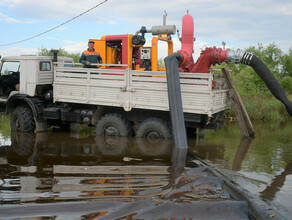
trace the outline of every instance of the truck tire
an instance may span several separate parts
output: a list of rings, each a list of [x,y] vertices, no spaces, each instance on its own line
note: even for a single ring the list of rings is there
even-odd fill
[[[96,136],[95,141],[96,144],[98,149],[102,154],[104,156],[120,156],[125,155],[126,150],[129,148],[130,143],[129,138],[125,137],[104,136]]]
[[[97,124],[96,125],[96,135],[113,136],[118,136],[123,137],[130,136],[132,132],[131,125],[126,119],[119,114],[113,113],[109,114],[107,114],[101,118]]]
[[[148,156],[161,156],[161,158],[170,157],[172,150],[172,141],[169,139],[150,139],[140,138],[136,138],[135,140],[135,144],[141,155]]]
[[[17,106],[13,111],[11,117],[11,129],[12,131],[21,132],[34,132],[35,128],[35,123],[33,115],[31,111],[26,107],[22,106]]]
[[[136,133],[136,137],[151,139],[149,138],[155,139],[153,138],[160,139],[170,139],[171,137],[171,132],[169,127],[167,123],[159,118],[149,118],[142,122],[139,126]]]
[[[8,149],[7,153],[8,153],[7,157],[8,161],[12,162],[14,164],[31,165],[28,160],[31,155],[32,155],[34,146],[35,146],[35,139],[36,137],[34,133],[29,133],[11,132],[11,145]]]

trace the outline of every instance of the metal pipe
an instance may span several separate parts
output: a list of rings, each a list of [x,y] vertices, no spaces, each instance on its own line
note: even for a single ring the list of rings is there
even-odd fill
[[[168,92],[169,106],[171,122],[173,139],[175,148],[188,148],[187,142],[185,126],[182,100],[180,83],[179,72],[179,65],[183,60],[183,56],[179,53],[173,53],[165,58],[164,60],[166,68],[167,84]]]
[[[167,25],[166,24],[166,20],[167,14],[165,10],[164,9],[165,14],[163,16],[163,26]]]
[[[143,33],[152,33],[152,35],[156,35],[165,34],[170,35],[175,34],[176,30],[176,26],[174,25],[162,25],[158,26],[152,26],[151,29],[146,29],[145,27],[145,32]],[[137,31],[136,31],[135,35],[139,35],[137,34],[141,33],[141,29]]]
[[[53,53],[53,62],[57,62],[58,58],[58,54],[59,50],[53,49],[52,50],[51,48],[50,53]]]
[[[191,15],[187,14],[182,18],[182,34],[181,39],[182,45],[181,50],[187,52],[189,56],[192,56],[193,51],[194,33],[194,23],[193,18]]]

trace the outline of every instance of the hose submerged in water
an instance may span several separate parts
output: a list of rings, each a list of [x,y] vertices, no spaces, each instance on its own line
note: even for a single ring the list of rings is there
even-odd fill
[[[228,50],[227,55],[227,62],[241,63],[247,65],[251,66],[253,69],[259,76],[264,82],[275,98],[276,98],[284,104],[288,113],[292,118],[292,102],[288,100],[287,96],[284,90],[280,84],[268,68],[263,62],[262,60],[257,57],[257,56],[247,52],[237,49],[239,50]]]
[[[179,74],[179,63],[181,63],[183,59],[182,55],[178,53],[173,53],[165,58],[164,60],[166,68],[167,84],[168,91],[169,107],[171,123],[173,138],[175,148],[188,148],[185,128],[183,108],[182,100],[180,83]]]

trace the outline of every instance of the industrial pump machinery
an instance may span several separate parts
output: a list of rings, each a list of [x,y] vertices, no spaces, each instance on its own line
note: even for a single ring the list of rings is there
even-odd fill
[[[288,99],[284,90],[280,84],[275,78],[271,72],[267,67],[257,56],[239,49],[235,50],[228,49],[224,50],[220,48],[212,47],[207,48],[201,52],[200,56],[195,64],[192,55],[193,51],[194,31],[193,17],[187,13],[182,20],[182,35],[180,39],[182,44],[181,50],[178,51],[169,56],[165,60],[166,66],[166,70],[169,63],[174,62],[179,65],[179,72],[206,73],[208,73],[211,65],[219,64],[223,62],[230,63],[234,63],[238,64],[240,63],[251,66],[254,70],[260,77],[264,81],[268,88],[275,97],[284,104],[288,113],[292,118],[292,102],[288,100]]]
[[[163,24],[162,26],[154,26],[150,29],[148,29],[144,26],[133,35],[129,34],[119,35],[111,35],[103,36],[100,40],[94,39],[89,39],[95,42],[95,48],[103,58],[104,63],[111,64],[127,64],[128,67],[134,70],[163,71],[169,71],[170,69],[169,63],[174,62],[179,66],[178,71],[180,72],[203,73],[209,73],[211,65],[219,64],[223,62],[239,64],[240,63],[251,66],[264,82],[273,95],[284,104],[289,115],[292,116],[292,102],[289,101],[283,88],[267,67],[257,56],[245,51],[239,49],[235,50],[212,47],[207,47],[202,51],[198,59],[195,64],[193,59],[194,27],[194,23],[193,18],[188,12],[182,19],[182,33],[180,39],[182,45],[180,50],[174,53],[173,52],[173,43],[171,37],[176,31],[175,25],[166,25],[166,15],[164,15]],[[165,60],[166,68],[159,67],[157,61],[158,41],[163,41],[168,43],[168,56]],[[149,47],[143,47],[146,41],[145,36],[146,33],[152,33],[155,37],[152,38],[152,45]],[[115,68],[127,68],[124,66],[122,67],[112,67]]]

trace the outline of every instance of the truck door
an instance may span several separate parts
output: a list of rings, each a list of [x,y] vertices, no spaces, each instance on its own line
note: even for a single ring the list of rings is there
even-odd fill
[[[18,90],[19,90],[19,81],[20,75],[19,71],[20,67],[20,62],[18,61],[3,61],[2,64],[0,75],[0,96],[3,97],[8,97],[11,91]]]

